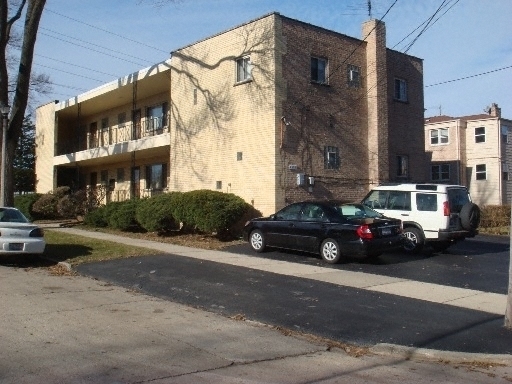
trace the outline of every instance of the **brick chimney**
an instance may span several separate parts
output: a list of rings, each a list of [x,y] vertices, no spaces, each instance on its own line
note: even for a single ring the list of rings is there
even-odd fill
[[[494,103],[493,102],[489,108],[488,112],[492,117],[496,117],[501,118],[501,108],[498,107],[498,104]]]
[[[389,149],[388,118],[387,87],[387,65],[386,34],[385,23],[379,20],[373,19],[363,23],[362,28],[363,39],[367,42],[366,51],[367,100],[368,112],[368,143],[369,175],[370,183],[379,183],[383,181],[387,181],[389,177]]]

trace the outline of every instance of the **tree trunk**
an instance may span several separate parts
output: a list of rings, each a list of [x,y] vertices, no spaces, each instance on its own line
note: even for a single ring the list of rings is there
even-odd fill
[[[13,161],[18,140],[22,132],[23,122],[27,105],[34,52],[34,48],[36,40],[39,24],[45,4],[46,0],[28,0],[24,26],[23,41],[20,58],[19,69],[17,75],[16,86],[7,130],[5,176],[5,205],[10,206],[14,205],[14,182]],[[0,103],[9,104],[7,96],[8,92],[8,80],[5,68],[6,49],[12,25],[20,16],[26,1],[22,1],[20,6],[16,15],[9,20],[7,18],[8,0],[0,0]]]

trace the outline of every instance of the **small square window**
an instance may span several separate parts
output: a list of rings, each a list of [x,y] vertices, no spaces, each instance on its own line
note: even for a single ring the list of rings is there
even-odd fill
[[[236,83],[240,82],[247,81],[252,79],[252,67],[249,56],[247,56],[236,59]]]
[[[485,127],[477,127],[479,128],[475,128],[475,143],[482,143],[486,141],[486,136]]]
[[[222,189],[222,181],[216,181],[216,189],[218,190]]]
[[[327,64],[327,60],[322,58],[311,57],[311,81],[317,83],[326,84],[328,83]]]
[[[237,152],[237,161],[242,161],[243,157],[243,153],[241,152]]]
[[[403,102],[407,102],[408,101],[407,90],[407,84],[406,80],[397,78],[395,78],[394,97],[395,100]]]
[[[431,180],[434,181],[446,181],[450,179],[450,165],[448,164],[441,164],[439,165],[432,165],[431,168]]]
[[[486,164],[479,164],[477,165],[476,166],[476,180],[486,180]]]

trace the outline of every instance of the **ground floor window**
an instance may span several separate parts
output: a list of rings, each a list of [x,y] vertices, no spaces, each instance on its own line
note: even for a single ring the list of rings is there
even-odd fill
[[[486,164],[477,164],[476,167],[476,180],[486,180]]]
[[[159,190],[166,188],[167,176],[167,164],[154,164],[146,166],[146,189]]]
[[[437,165],[432,165],[431,168],[431,180],[434,181],[442,181],[449,180],[450,178],[450,165],[448,164],[441,164]]]

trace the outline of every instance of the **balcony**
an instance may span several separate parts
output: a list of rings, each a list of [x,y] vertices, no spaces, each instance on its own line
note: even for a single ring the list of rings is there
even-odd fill
[[[94,130],[81,131],[76,133],[74,140],[59,140],[56,144],[56,155],[53,162],[54,165],[61,165],[103,157],[130,153],[130,152],[153,148],[168,146],[170,145],[170,137],[168,119],[160,117],[153,117],[144,119],[136,124],[132,122],[106,128]]]

